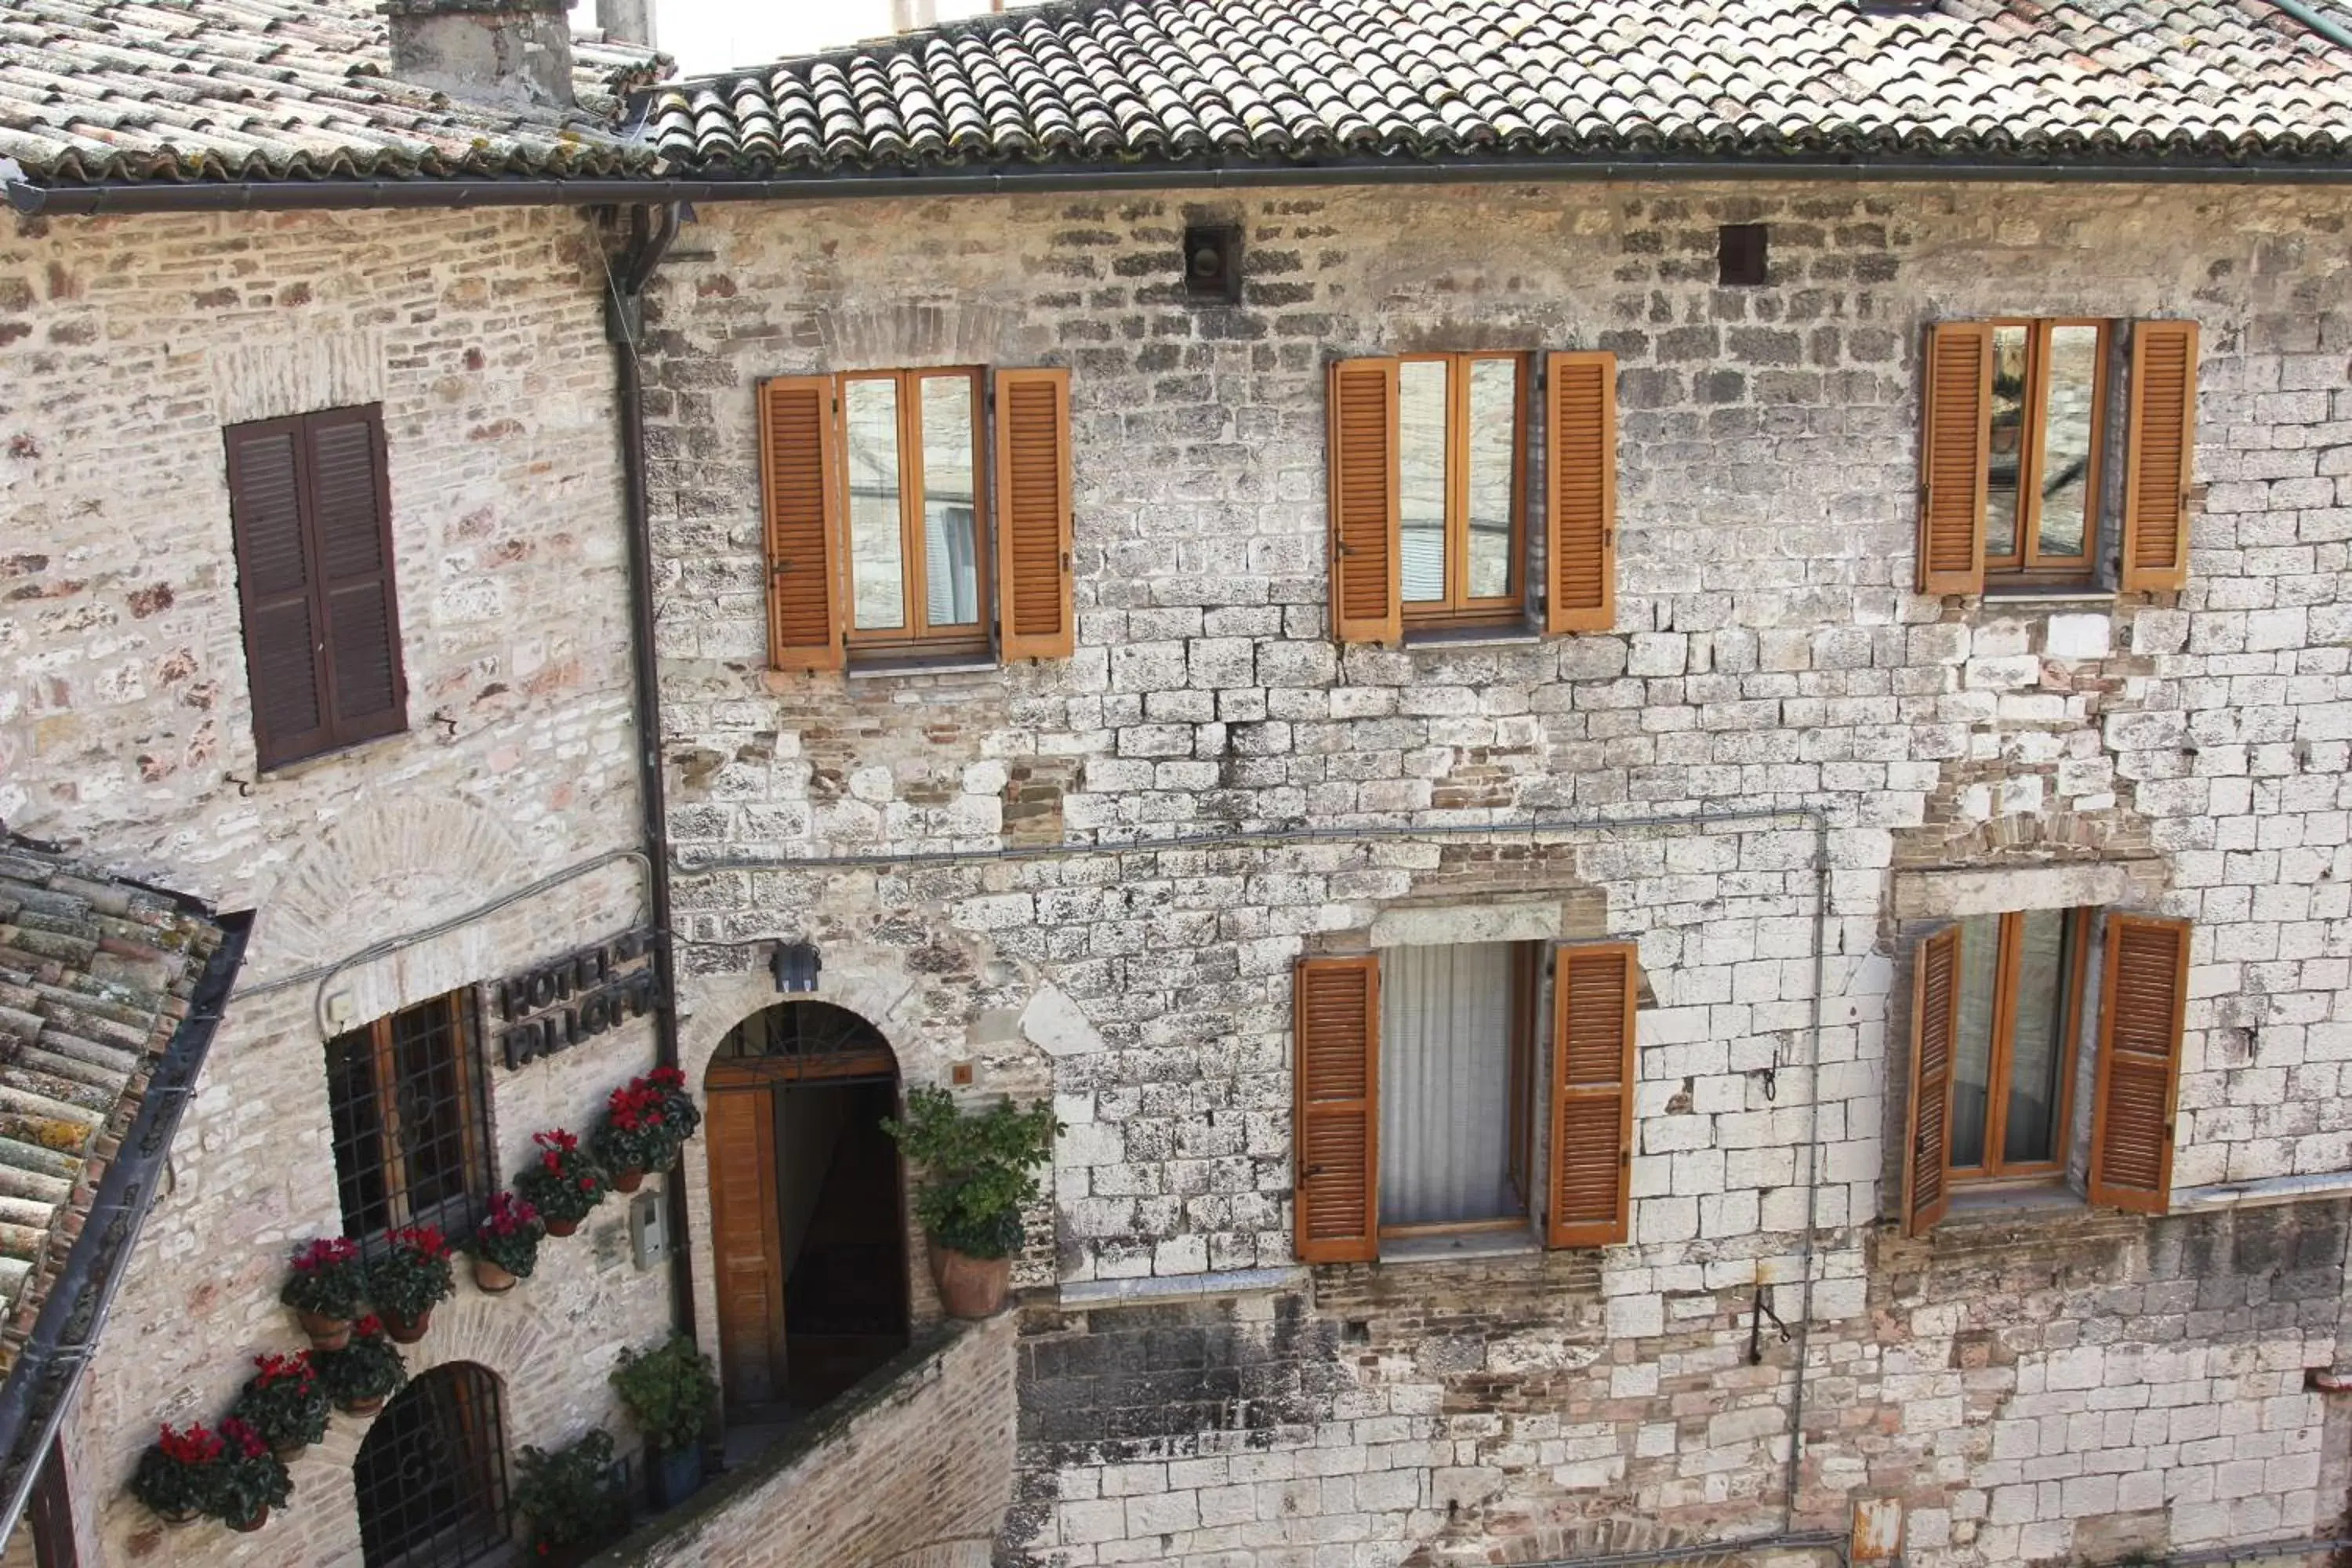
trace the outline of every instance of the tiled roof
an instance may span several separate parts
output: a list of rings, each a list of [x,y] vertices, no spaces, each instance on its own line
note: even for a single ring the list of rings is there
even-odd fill
[[[97,1178],[136,1110],[153,1067],[185,1016],[199,977],[222,935],[220,929],[179,901],[149,889],[111,880],[56,854],[0,836],[0,1314],[8,1325],[0,1341],[0,1373],[10,1365],[85,1217]]]
[[[642,49],[586,39],[574,44],[576,112],[506,110],[467,104],[391,78],[387,24],[370,0],[0,0],[0,159],[13,159],[37,181],[364,178],[618,174],[646,167],[652,157],[616,132],[624,95],[664,74],[667,62]]]
[[[1175,161],[1284,163],[1509,157],[1666,157],[1765,162],[1791,156],[2010,160],[2344,160],[2352,155],[2352,50],[2330,42],[2267,0],[1066,0],[655,92],[648,135],[674,171],[845,173],[1029,163],[1101,166]]]

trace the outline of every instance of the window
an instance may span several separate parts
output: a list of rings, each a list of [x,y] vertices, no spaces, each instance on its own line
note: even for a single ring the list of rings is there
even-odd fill
[[[2158,320],[2130,324],[2127,416],[2120,453],[2110,450],[2108,410],[2116,322],[2061,319],[1938,324],[1930,338],[1922,447],[1920,591],[1972,594],[1991,588],[2087,587],[2103,578],[2111,561],[2125,590],[2170,590],[2185,585],[2195,382],[2195,324]],[[2125,465],[2120,505],[2110,505],[2107,462],[2118,456]],[[2109,520],[2119,517],[2122,532],[2112,549],[2105,537]]]
[[[331,1106],[341,1202],[347,1234],[369,1247],[394,1228],[415,1224],[434,1224],[454,1241],[469,1233],[478,1207],[492,1189],[487,1122],[471,1008],[464,993],[453,993],[334,1037],[327,1046]]]
[[[386,1405],[367,1434],[352,1468],[366,1568],[449,1568],[509,1554],[508,1497],[499,1389],[494,1376],[479,1366],[457,1362],[422,1373]]]
[[[1067,375],[1066,371],[960,369],[866,372],[767,381],[759,388],[772,662],[780,668],[834,669],[845,664],[929,657],[1063,657],[1074,647]],[[994,403],[994,447],[987,441],[989,393]]]
[[[1902,1210],[1906,1231],[1917,1234],[1940,1219],[1954,1186],[1977,1181],[2023,1178],[2060,1181],[2067,1165],[2074,1054],[2091,970],[2102,971],[2088,1180],[2092,1202],[2158,1214],[2168,1207],[2173,1122],[2185,1013],[2189,929],[2184,922],[2119,912],[2042,910],[1969,917],[1923,938],[1915,950],[1912,1065]]]
[[[226,434],[234,546],[259,766],[267,769],[405,730],[406,690],[401,652],[383,427],[379,408],[370,405],[230,426]]]
[[[1615,365],[1610,353],[1551,353],[1541,358],[1546,531],[1539,560],[1528,518],[1536,356],[1478,352],[1343,360],[1331,366],[1329,395],[1331,621],[1339,640],[1395,643],[1415,632],[1526,624],[1538,598],[1547,631],[1605,630],[1613,626],[1615,556]]]
[[[1636,963],[1630,944],[1494,943],[1395,949],[1358,957],[1303,959],[1296,974],[1296,1246],[1306,1261],[1360,1261],[1379,1257],[1383,1240],[1482,1229],[1517,1230],[1540,1218],[1549,1246],[1590,1246],[1627,1238]],[[1542,1160],[1535,1148],[1535,1121],[1549,1101]],[[1548,1012],[1541,1003],[1548,957],[1553,997]]]

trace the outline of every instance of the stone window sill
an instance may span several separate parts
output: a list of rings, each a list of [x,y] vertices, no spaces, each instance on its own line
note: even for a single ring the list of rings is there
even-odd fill
[[[891,678],[995,674],[1002,667],[994,658],[969,655],[953,655],[877,660],[862,664],[852,662],[845,668],[845,677],[852,681],[882,679]]]
[[[2062,1180],[2015,1185],[1955,1185],[1943,1225],[1963,1224],[1972,1221],[1994,1224],[2086,1211],[2088,1205],[2084,1196]]]
[[[416,731],[404,728],[391,733],[334,746],[282,763],[257,773],[255,784],[290,781],[309,773],[352,758],[363,752],[410,737]]]
[[[1537,1254],[1544,1250],[1541,1237],[1531,1225],[1526,1228],[1479,1232],[1385,1237],[1380,1242],[1378,1262],[1382,1265],[1444,1262]]]
[[[1410,630],[1404,634],[1402,645],[1408,650],[1433,650],[1444,651],[1537,646],[1544,639],[1541,630],[1523,625]]]
[[[2079,588],[2042,588],[1988,589],[1981,597],[1986,607],[2015,605],[2026,606],[2076,604],[2113,605],[2119,596],[2116,589],[2087,586]]]

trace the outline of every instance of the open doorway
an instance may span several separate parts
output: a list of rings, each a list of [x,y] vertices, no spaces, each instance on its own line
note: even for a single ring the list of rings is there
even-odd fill
[[[898,1109],[897,1063],[879,1032],[853,1012],[818,1001],[781,1004],[748,1019],[723,1040],[706,1078],[721,1374],[729,1421],[742,1425],[787,1422],[835,1396],[906,1346],[910,1325],[902,1172],[898,1149],[879,1125]]]

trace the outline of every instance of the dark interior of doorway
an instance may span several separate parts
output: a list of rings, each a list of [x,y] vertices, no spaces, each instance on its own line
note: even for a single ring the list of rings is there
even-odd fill
[[[895,1110],[894,1085],[884,1078],[856,1080],[803,1082],[779,1086],[774,1092],[785,1252],[786,1391],[793,1412],[805,1412],[835,1397],[907,1346],[908,1336],[905,1235],[898,1209],[899,1167],[897,1147],[879,1126]]]

